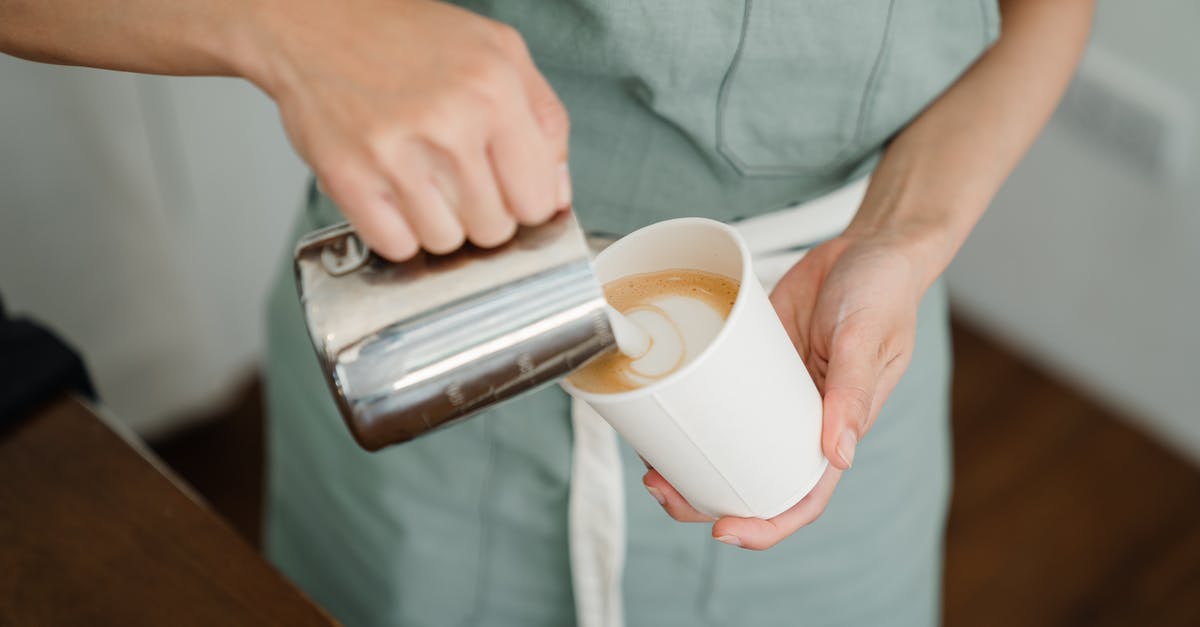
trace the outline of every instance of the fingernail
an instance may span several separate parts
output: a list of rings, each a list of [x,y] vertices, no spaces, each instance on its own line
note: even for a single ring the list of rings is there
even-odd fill
[[[842,459],[847,469],[851,468],[853,461],[857,439],[852,429],[845,429],[839,438],[837,448],[837,452]]]
[[[666,500],[664,496],[661,491],[653,487],[647,486],[645,487],[649,493],[661,506],[665,506]]]
[[[738,537],[733,535],[725,535],[717,538],[716,539],[721,542],[733,546],[738,547],[742,547],[742,543]]]
[[[571,205],[572,201],[572,187],[568,164],[564,163],[559,168],[558,199],[558,208],[565,208]]]

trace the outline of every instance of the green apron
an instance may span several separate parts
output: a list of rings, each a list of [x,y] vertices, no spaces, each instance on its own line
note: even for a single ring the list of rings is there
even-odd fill
[[[995,37],[998,21],[994,0],[859,0],[664,0],[659,2],[507,0],[462,4],[517,27],[572,116],[571,159],[577,213],[586,229],[619,234],[665,218],[698,215],[728,220],[765,213],[833,190],[872,168],[883,144],[956,78]],[[555,387],[504,405],[463,424],[372,455],[357,448],[337,415],[300,317],[289,257],[283,260],[270,300],[267,380],[269,419],[267,551],[272,560],[317,601],[348,625],[452,626],[457,625],[567,626],[575,622],[567,535],[571,437],[567,397]],[[949,487],[948,389],[949,353],[945,294],[939,281],[922,302],[913,360],[820,520],[767,552],[748,552],[712,541],[708,526],[676,523],[641,488],[642,463],[623,446],[628,536],[623,587],[626,625],[930,625],[938,623],[942,534]],[[295,227],[295,235],[341,220],[335,206],[314,190]]]

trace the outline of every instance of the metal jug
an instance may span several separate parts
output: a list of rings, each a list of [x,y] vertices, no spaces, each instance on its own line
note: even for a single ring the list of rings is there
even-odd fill
[[[298,243],[295,253],[296,283],[305,318],[321,366],[342,415],[358,444],[373,451],[457,422],[485,408],[555,381],[616,345],[603,292],[591,269],[589,245],[572,212],[566,211],[538,227],[522,227],[510,242],[493,250],[467,246],[453,254],[438,256],[423,253],[405,263],[392,263],[371,253],[347,223],[311,232]]]

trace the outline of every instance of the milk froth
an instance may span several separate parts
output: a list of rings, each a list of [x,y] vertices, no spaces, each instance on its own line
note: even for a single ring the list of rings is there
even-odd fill
[[[651,341],[648,349],[640,355],[628,356],[616,351],[600,356],[570,376],[569,381],[580,390],[596,393],[615,393],[637,389],[673,374],[701,353],[719,333],[735,302],[740,282],[718,274],[690,269],[671,269],[655,272],[631,275],[607,283],[604,287],[606,299],[631,322],[640,327],[650,335]]]

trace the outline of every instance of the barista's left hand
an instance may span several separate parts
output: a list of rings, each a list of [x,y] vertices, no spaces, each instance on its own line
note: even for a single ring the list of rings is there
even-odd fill
[[[821,516],[843,472],[852,465],[856,446],[873,424],[882,405],[909,364],[914,342],[917,308],[928,283],[929,268],[917,252],[893,237],[844,235],[815,247],[778,282],[770,299],[823,397],[822,450],[831,463],[811,493],[790,509],[770,520],[724,517],[713,523],[712,537],[727,543],[755,550],[766,549]],[[711,518],[695,510],[657,471],[650,469],[643,479],[652,496],[659,500],[669,515],[682,522],[712,522]]]
[[[1001,36],[958,80],[889,142],[857,214],[843,235],[815,248],[783,277],[770,298],[824,398],[822,447],[831,464],[812,492],[789,510],[770,520],[725,517],[712,524],[714,538],[751,549],[767,549],[822,514],[843,472],[851,467],[857,443],[864,437],[908,365],[913,350],[917,307],[925,291],[946,267],[1005,179],[1052,113],[1086,45],[1095,0],[1001,0]],[[711,522],[693,508],[657,473],[650,469],[643,481],[672,517],[681,521]]]

